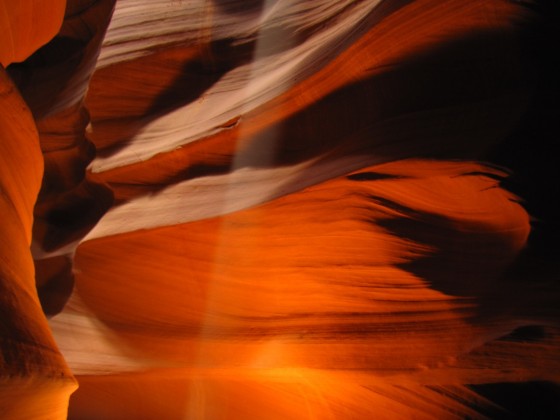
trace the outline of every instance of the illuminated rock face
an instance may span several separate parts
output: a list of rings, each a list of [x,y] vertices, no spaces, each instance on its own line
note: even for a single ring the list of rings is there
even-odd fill
[[[65,2],[60,0],[51,1],[43,0],[23,0],[15,3],[3,0],[0,15],[0,36],[2,40],[0,47],[0,64],[5,67],[14,62],[19,62],[28,58],[32,53],[45,44],[59,31],[64,14]]]
[[[41,309],[35,286],[33,260],[29,251],[33,216],[33,207],[40,185],[43,165],[36,128],[31,113],[4,69],[0,67],[0,212],[2,216],[0,254],[0,412],[3,418],[63,418],[66,414],[69,395],[76,387],[75,381],[53,339],[46,319]]]
[[[539,68],[524,49],[539,15],[526,5],[500,0],[332,1],[200,1],[96,0],[69,2],[49,10],[58,27],[31,26],[24,21],[40,11],[42,2],[3,7],[0,23],[15,41],[1,50],[0,96],[2,257],[0,413],[11,418],[141,419],[273,419],[470,418],[507,416],[482,384],[560,380],[558,290],[554,259],[546,259],[531,240],[530,216],[518,197],[504,187],[507,172],[485,161],[512,163],[514,181],[519,164],[502,150],[517,146],[515,135],[527,131],[541,91],[535,80]]]

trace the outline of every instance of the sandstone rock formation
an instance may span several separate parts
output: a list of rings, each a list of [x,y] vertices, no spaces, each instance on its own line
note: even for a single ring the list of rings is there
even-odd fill
[[[505,418],[530,415],[513,397],[517,388],[542,407],[531,414],[555,419],[559,405],[549,404],[560,382],[560,347],[557,245],[547,235],[557,232],[552,198],[558,192],[554,162],[542,147],[557,115],[553,105],[555,55],[548,46],[556,32],[557,6],[546,1],[470,0],[363,0],[359,1],[239,0],[80,0],[10,3],[4,0],[0,15],[0,177],[2,221],[0,375],[0,412],[5,418],[138,419],[286,419]]]

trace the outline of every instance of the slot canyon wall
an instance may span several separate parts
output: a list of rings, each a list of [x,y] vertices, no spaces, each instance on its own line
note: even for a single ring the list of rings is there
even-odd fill
[[[551,146],[558,138],[558,56],[559,6],[555,1],[464,0],[67,0],[0,0],[0,417],[8,419],[397,419],[560,418],[560,309],[558,223],[559,169]]]

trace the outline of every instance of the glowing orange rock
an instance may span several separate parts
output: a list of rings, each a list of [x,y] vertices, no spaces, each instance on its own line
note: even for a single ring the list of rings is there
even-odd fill
[[[35,285],[33,261],[30,253],[32,214],[41,179],[43,165],[35,124],[27,107],[2,68],[0,66],[0,192],[0,212],[2,219],[0,226],[0,314],[0,412],[3,417],[13,419],[36,418],[63,419],[66,415],[69,396],[77,386],[54,341],[39,302]]]
[[[560,381],[559,293],[554,272],[531,255],[529,213],[504,186],[505,172],[483,162],[492,148],[518,129],[535,91],[535,71],[523,52],[533,11],[523,2],[496,0],[233,1],[119,0],[111,20],[115,0],[69,0],[57,38],[25,61],[6,70],[22,94],[23,102],[3,72],[0,90],[0,213],[5,221],[0,228],[0,316],[0,416],[63,418],[75,383],[52,339],[35,293],[37,289],[58,345],[81,386],[70,400],[70,419],[307,419],[479,418],[499,410],[476,386],[495,382]],[[1,64],[23,59],[47,40],[49,28],[60,24],[60,3],[40,26],[27,24],[46,2],[4,3],[0,13]],[[29,245],[32,239],[36,272],[34,285]]]
[[[66,5],[66,0],[23,0],[15,2],[10,0],[1,0],[0,5],[0,58],[0,64],[5,67],[14,62],[23,61],[40,47],[52,39],[60,29]]]

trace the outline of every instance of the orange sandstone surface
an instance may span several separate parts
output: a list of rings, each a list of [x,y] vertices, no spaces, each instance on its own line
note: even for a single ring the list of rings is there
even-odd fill
[[[559,14],[552,2],[495,0],[229,1],[69,0],[65,2],[1,2],[0,29],[0,417],[8,419],[392,419],[557,418],[560,375],[560,315],[557,254],[554,197],[558,190],[553,156],[542,149],[553,130],[554,54],[549,48]]]
[[[39,301],[35,285],[33,260],[30,251],[33,207],[40,185],[43,166],[36,127],[28,108],[7,76],[4,69],[0,68],[0,131],[2,138],[0,145],[0,208],[2,216],[1,230],[0,305],[0,411],[4,418],[65,418],[69,396],[76,387],[75,381],[53,338]]]

